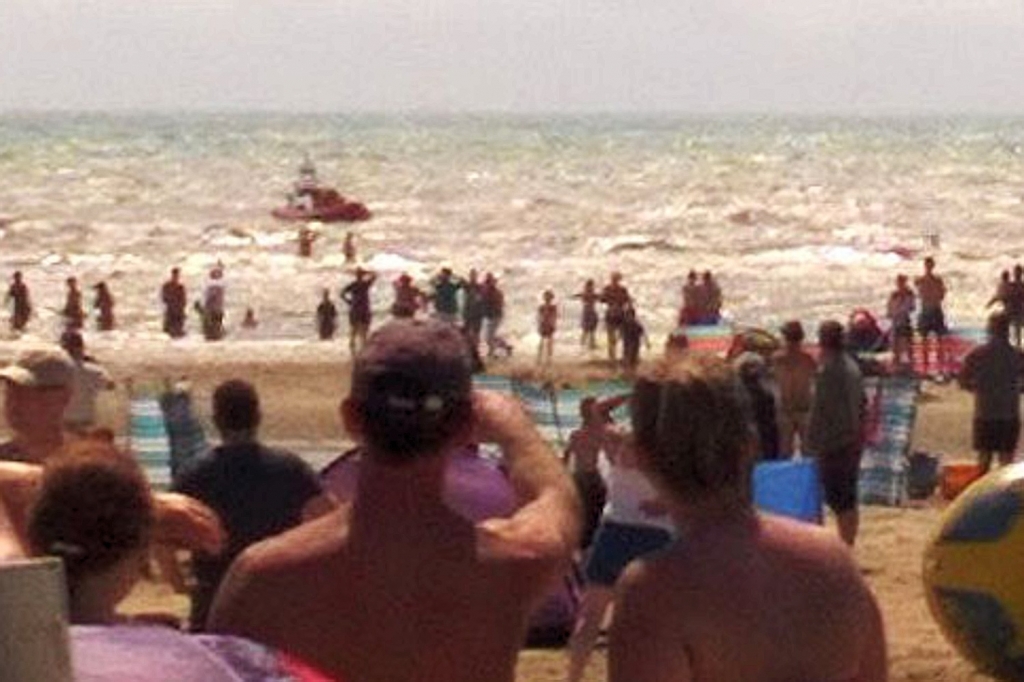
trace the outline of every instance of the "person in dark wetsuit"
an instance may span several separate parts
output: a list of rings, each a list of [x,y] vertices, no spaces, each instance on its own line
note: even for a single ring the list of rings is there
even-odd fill
[[[608,351],[609,360],[615,363],[618,358],[617,349],[625,314],[625,308],[632,300],[627,288],[622,283],[622,275],[618,272],[613,272],[609,283],[603,289],[600,295],[600,301],[606,305],[604,320],[607,335]]]
[[[114,300],[107,284],[101,281],[94,286],[95,292],[94,307],[97,311],[98,315],[97,320],[97,328],[101,331],[110,331],[114,329],[115,325],[115,320],[113,311],[114,307]]]
[[[180,268],[174,267],[171,271],[171,278],[162,285],[160,295],[164,306],[163,325],[163,331],[173,338],[179,338],[185,335],[184,329],[186,317],[187,297],[185,287],[180,281]]]
[[[595,350],[597,346],[595,336],[599,320],[596,305],[600,299],[593,279],[587,279],[581,292],[574,294],[573,298],[581,300],[582,307],[580,324],[581,328],[581,334],[580,345],[589,350]]]
[[[21,271],[16,271],[13,275],[13,279],[6,296],[5,302],[9,303],[13,303],[13,311],[11,319],[11,326],[12,330],[19,332],[23,331],[32,313],[32,309],[28,287],[24,282]]]
[[[79,288],[75,277],[68,277],[66,280],[66,290],[65,303],[61,313],[65,321],[65,328],[73,330],[79,330],[83,327],[85,318],[85,312],[82,299],[82,294]]]
[[[365,343],[372,319],[372,313],[370,299],[370,290],[376,279],[376,274],[361,268],[356,268],[355,279],[343,288],[340,293],[340,299],[348,305],[349,333],[349,346],[351,354],[355,356]]]
[[[319,338],[322,340],[328,340],[333,339],[336,330],[338,310],[330,298],[330,291],[325,288],[322,292],[322,298],[316,310],[316,319]]]

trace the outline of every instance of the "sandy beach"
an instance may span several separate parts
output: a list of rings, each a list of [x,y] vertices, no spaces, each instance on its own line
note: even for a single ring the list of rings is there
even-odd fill
[[[157,388],[164,377],[189,377],[195,404],[202,420],[209,425],[209,399],[215,385],[228,378],[243,377],[255,383],[262,397],[264,410],[263,438],[270,442],[297,444],[319,452],[333,452],[343,447],[344,435],[337,419],[337,404],[346,391],[348,368],[344,362],[276,359],[272,362],[237,360],[193,364],[181,359],[120,362],[115,358],[103,358],[119,383],[119,388],[102,396],[100,404],[101,421],[123,434],[127,418],[126,378],[132,377],[138,390]],[[897,681],[936,680],[948,682],[990,679],[978,673],[948,645],[928,612],[921,582],[922,552],[941,515],[945,503],[937,498],[900,508],[864,507],[856,557],[881,604],[886,626],[892,679]],[[970,396],[951,385],[926,384],[922,390],[914,437],[914,449],[944,454],[943,462],[970,459],[969,441],[971,409]],[[126,611],[172,611],[183,616],[187,611],[187,601],[163,584],[143,581],[129,601]],[[554,682],[564,677],[563,651],[523,651],[517,679],[526,682]],[[556,370],[559,376],[569,378],[602,373],[598,365],[563,364]],[[587,680],[605,680],[605,658],[602,650],[593,659]],[[504,371],[527,371],[526,367],[509,366]]]

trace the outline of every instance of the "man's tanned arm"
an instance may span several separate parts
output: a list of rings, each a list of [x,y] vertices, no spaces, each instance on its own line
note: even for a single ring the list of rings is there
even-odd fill
[[[522,506],[511,518],[486,522],[484,527],[526,547],[569,556],[578,542],[580,532],[581,506],[574,486],[557,456],[545,442],[519,403],[513,399],[495,392],[477,391],[474,395],[474,413],[476,421],[476,437],[482,442],[493,442],[501,447],[511,483]]]

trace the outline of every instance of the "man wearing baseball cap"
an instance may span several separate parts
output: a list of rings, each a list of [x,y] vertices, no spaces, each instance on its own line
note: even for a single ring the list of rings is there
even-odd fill
[[[13,362],[0,370],[5,390],[4,414],[9,428],[13,431],[12,439],[0,445],[0,460],[14,461],[41,464],[64,443],[63,415],[72,394],[74,378],[74,363],[66,352],[56,346],[37,346],[21,350]]]
[[[579,534],[579,507],[572,482],[515,399],[471,389],[469,349],[457,328],[438,321],[395,320],[375,331],[353,365],[351,392],[341,405],[341,416],[350,435],[362,446],[362,457],[354,502],[331,514],[252,547],[237,559],[217,594],[209,624],[211,630],[244,635],[290,651],[333,677],[371,682],[382,681],[511,682],[530,610],[568,564]],[[511,517],[470,522],[445,505],[442,497],[448,455],[473,441],[499,444],[520,507]]]
[[[4,413],[8,428],[13,432],[11,439],[0,444],[0,504],[5,507],[17,539],[23,544],[27,509],[33,502],[44,465],[48,459],[58,454],[66,441],[63,426],[64,411],[71,397],[75,365],[70,356],[58,346],[32,346],[20,351],[13,362],[0,370],[4,386]],[[157,516],[156,541],[167,544],[218,552],[223,544],[223,530],[215,513],[203,504],[184,495],[169,493],[154,493]]]

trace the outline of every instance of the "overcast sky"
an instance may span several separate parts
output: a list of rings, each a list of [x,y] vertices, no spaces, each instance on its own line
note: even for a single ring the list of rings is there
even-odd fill
[[[241,109],[317,111],[400,110],[568,112],[602,111],[701,112],[973,112],[1024,113],[1024,0],[474,0],[0,0],[0,109]]]

